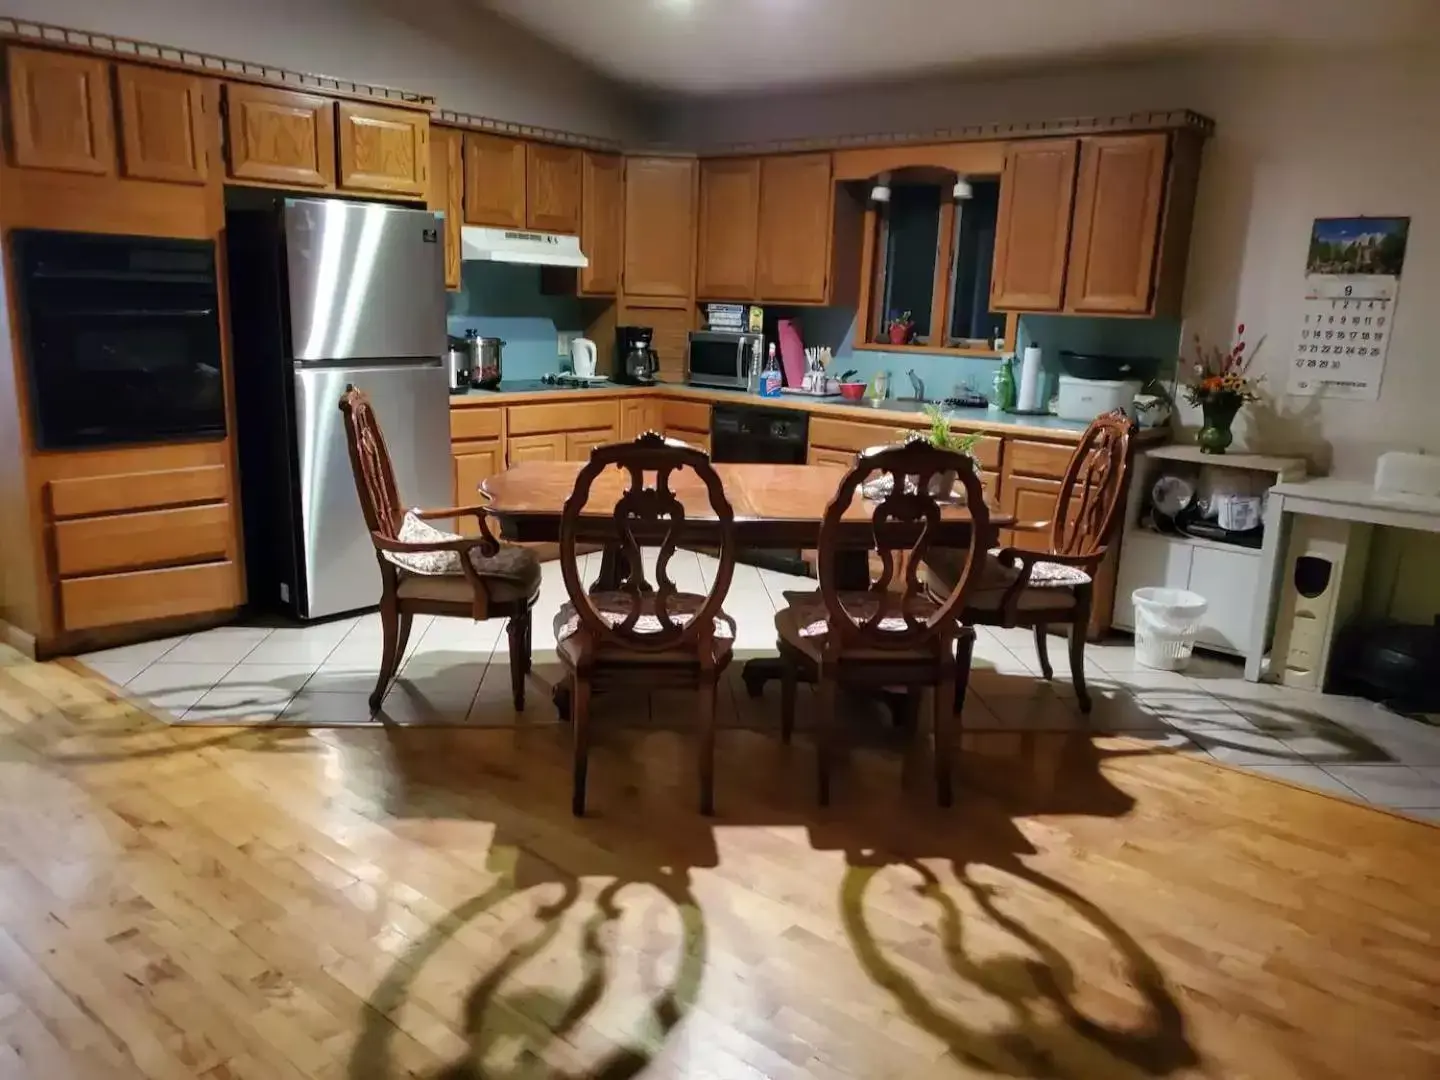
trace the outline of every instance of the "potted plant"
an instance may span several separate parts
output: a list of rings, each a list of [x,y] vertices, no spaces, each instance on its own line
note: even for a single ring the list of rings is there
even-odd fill
[[[1206,349],[1197,333],[1194,340],[1197,359],[1190,369],[1190,379],[1185,383],[1184,394],[1189,405],[1201,407],[1205,424],[1196,439],[1203,453],[1223,454],[1233,441],[1232,427],[1235,417],[1244,404],[1258,400],[1257,388],[1261,379],[1252,379],[1248,374],[1248,369],[1263,339],[1247,354],[1244,338],[1245,326],[1241,323],[1237,329],[1237,342],[1228,353],[1215,346]]]
[[[930,426],[926,433],[906,432],[909,440],[921,439],[938,448],[958,452],[970,457],[979,471],[979,463],[972,450],[981,436],[977,432],[957,433],[951,430],[948,416],[940,407],[931,404],[925,406],[924,412]],[[933,476],[929,486],[930,494],[937,498],[949,498],[955,491],[958,475],[953,469]]]
[[[887,332],[890,344],[903,345],[909,343],[914,331],[914,323],[911,312],[907,310],[896,316],[892,316],[887,324]]]

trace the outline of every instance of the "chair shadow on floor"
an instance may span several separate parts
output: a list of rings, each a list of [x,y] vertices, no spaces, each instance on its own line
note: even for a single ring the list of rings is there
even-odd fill
[[[494,1080],[523,1076],[620,1079],[636,1076],[665,1052],[667,1037],[698,1001],[714,934],[732,942],[754,934],[737,901],[703,907],[692,884],[723,865],[729,829],[753,827],[766,836],[790,826],[804,831],[810,854],[842,852],[845,870],[834,917],[863,972],[914,1025],[942,1040],[956,1061],[1001,1077],[1164,1076],[1197,1063],[1180,1010],[1156,964],[1126,930],[1075,889],[1025,864],[1036,851],[1014,819],[1039,812],[1123,818],[1136,802],[1104,775],[1105,760],[1154,751],[1118,740],[1106,747],[1075,735],[1004,736],[1021,749],[1002,770],[980,752],[961,754],[957,805],[948,811],[935,808],[920,770],[862,748],[837,783],[837,805],[823,811],[814,806],[808,745],[781,746],[768,736],[736,729],[722,737],[716,820],[692,813],[693,781],[671,775],[682,739],[652,723],[641,731],[613,732],[596,754],[595,813],[582,821],[570,817],[565,797],[568,732],[555,726],[485,732],[485,748],[474,745],[475,732],[408,730],[365,731],[368,756],[384,758],[393,779],[384,809],[398,819],[454,819],[494,824],[489,859],[497,882],[432,925],[395,963],[366,1004],[363,1032],[349,1059],[348,1080],[389,1080],[398,1076],[395,1017],[404,1009],[414,980],[467,925],[483,918],[492,933],[507,922],[502,905],[527,902],[534,912],[518,942],[497,950],[459,1004],[467,1052],[426,1075],[434,1080]],[[645,1031],[582,1062],[567,1039],[585,1026],[635,953],[606,945],[624,906],[616,898],[652,889],[684,928],[670,947],[670,978],[643,976]],[[903,974],[907,961],[869,927],[867,898],[877,877],[911,876],[936,915],[927,948],[947,968],[943,985],[923,987]],[[1121,1025],[1087,1015],[1076,997],[1088,973],[1107,980],[1112,969],[1136,999],[1140,1019]],[[582,919],[573,991],[564,996],[537,988],[525,969],[563,945],[560,924]],[[1091,971],[1095,948],[1075,959],[1006,903],[1015,890],[1027,890],[1069,926],[1066,942],[1103,941],[1105,966]],[[993,944],[997,933],[1014,942],[1015,956],[977,960],[965,952],[965,927],[973,922]],[[955,1004],[981,996],[1011,1019],[1001,1026],[970,1027]],[[739,776],[733,762],[742,752],[752,766]],[[902,790],[896,771],[915,776]],[[641,962],[666,967],[652,954]]]

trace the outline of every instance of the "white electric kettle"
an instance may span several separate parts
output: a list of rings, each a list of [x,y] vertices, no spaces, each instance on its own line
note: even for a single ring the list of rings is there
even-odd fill
[[[597,354],[596,344],[591,340],[583,338],[574,338],[571,343],[571,356],[573,373],[577,376],[584,378],[593,378],[596,372]]]

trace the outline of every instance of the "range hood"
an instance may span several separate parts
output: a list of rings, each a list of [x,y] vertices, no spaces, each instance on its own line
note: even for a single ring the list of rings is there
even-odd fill
[[[584,268],[590,264],[580,248],[578,237],[560,234],[466,226],[461,231],[461,256],[463,261],[490,261],[532,265],[545,265]]]

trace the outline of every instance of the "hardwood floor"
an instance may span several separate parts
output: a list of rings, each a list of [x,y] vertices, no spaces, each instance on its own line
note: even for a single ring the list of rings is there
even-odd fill
[[[504,729],[235,730],[164,726],[73,666],[33,664],[0,654],[0,1077],[242,1080],[554,1077],[1078,1077],[1434,1078],[1440,1071],[1440,830],[1132,741],[1053,733],[985,733],[964,739],[954,809],[934,810],[919,762],[907,796],[896,757],[882,746],[860,746],[837,774],[832,808],[814,807],[810,746],[744,730],[720,737],[715,820],[694,814],[693,745],[682,732],[597,727],[588,820],[570,817],[567,730],[551,723]]]

